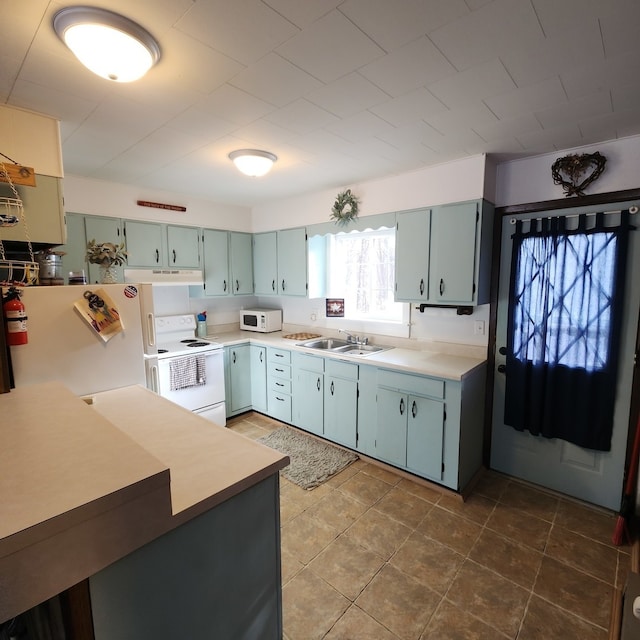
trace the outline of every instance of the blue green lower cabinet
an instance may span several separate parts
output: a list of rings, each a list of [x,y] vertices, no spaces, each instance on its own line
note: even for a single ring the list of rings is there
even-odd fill
[[[396,466],[405,467],[407,456],[407,427],[408,395],[396,391],[380,388],[377,395],[378,411],[376,439],[376,452],[379,459]]]
[[[272,347],[267,347],[267,414],[281,422],[292,423],[292,385],[291,350]]]
[[[250,346],[249,343],[225,347],[225,365],[226,373],[225,380],[226,412],[228,417],[251,409],[252,403],[251,376]]]
[[[253,410],[263,413],[267,413],[267,352],[266,347],[250,344],[250,364],[251,403]]]
[[[293,421],[294,425],[318,435],[324,435],[324,358],[294,352],[292,360],[293,364]]]
[[[358,400],[358,365],[327,359],[325,363],[324,390],[324,436],[332,441],[353,449],[357,448]]]
[[[443,402],[417,396],[408,395],[407,449],[406,464],[407,469],[420,475],[440,482],[442,480],[444,421],[444,406]]]

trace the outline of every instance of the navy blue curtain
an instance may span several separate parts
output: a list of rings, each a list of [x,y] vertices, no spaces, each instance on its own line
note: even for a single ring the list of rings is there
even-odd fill
[[[629,211],[623,211],[616,227],[605,226],[603,213],[594,216],[580,215],[576,229],[567,229],[567,217],[562,217],[531,221],[530,228],[524,233],[522,221],[517,222],[513,238],[506,366],[505,423],[517,429],[550,438],[560,438],[582,447],[604,451],[610,450],[612,433],[629,230]]]

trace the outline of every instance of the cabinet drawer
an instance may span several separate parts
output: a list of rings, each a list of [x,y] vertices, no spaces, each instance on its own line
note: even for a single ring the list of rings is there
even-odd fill
[[[275,377],[284,379],[289,380],[291,379],[291,366],[286,364],[282,364],[278,362],[269,362],[267,367],[268,377]]]
[[[292,390],[292,385],[290,380],[283,379],[275,377],[271,377],[269,381],[269,388],[274,391],[282,393],[290,394]]]
[[[291,396],[286,394],[271,390],[268,392],[268,411],[269,415],[281,421],[291,423]]]
[[[334,376],[352,380],[358,380],[358,365],[350,363],[343,362],[329,358],[327,358],[325,362],[325,373]]]
[[[291,364],[291,352],[287,350],[283,350],[275,348],[268,347],[268,360],[272,362],[277,362]]]
[[[304,370],[322,373],[324,371],[325,361],[324,357],[313,356],[297,352],[293,352],[293,364],[295,368],[306,369]]]
[[[405,374],[384,370],[378,370],[378,385],[389,388],[416,394],[438,398],[444,398],[444,380]]]

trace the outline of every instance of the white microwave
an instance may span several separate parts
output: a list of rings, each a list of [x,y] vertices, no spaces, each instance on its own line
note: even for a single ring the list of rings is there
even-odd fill
[[[281,330],[282,326],[282,310],[278,309],[249,309],[240,311],[240,329],[244,330],[267,333]]]

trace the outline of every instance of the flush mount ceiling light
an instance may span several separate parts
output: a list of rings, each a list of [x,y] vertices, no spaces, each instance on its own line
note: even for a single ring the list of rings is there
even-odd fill
[[[240,171],[246,175],[253,177],[259,177],[264,175],[269,172],[273,164],[277,159],[276,155],[270,152],[252,149],[242,149],[230,152],[229,157]]]
[[[84,6],[75,6],[62,9],[54,15],[53,26],[58,36],[84,65],[93,72],[106,79],[118,82],[130,82],[140,78],[160,59],[160,49],[158,44],[146,30],[136,23],[121,15],[104,9]]]

